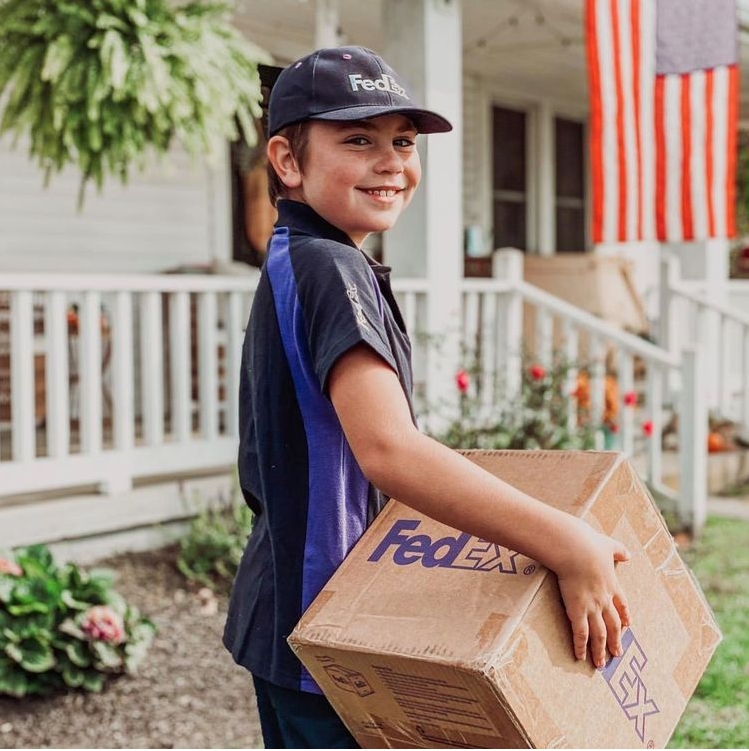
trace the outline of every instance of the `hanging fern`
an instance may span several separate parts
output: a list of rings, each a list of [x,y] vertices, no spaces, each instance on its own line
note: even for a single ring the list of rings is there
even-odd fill
[[[117,176],[125,184],[132,165],[144,169],[149,150],[163,155],[177,139],[190,155],[216,158],[226,140],[237,138],[237,120],[249,144],[255,143],[253,118],[259,116],[261,95],[257,63],[269,61],[267,55],[248,41],[229,22],[231,8],[223,3],[195,0],[180,5],[165,0],[0,0],[0,101],[4,103],[0,124],[0,134],[12,132],[15,145],[22,134],[30,136],[30,154],[45,172],[45,184],[67,164],[76,164],[82,174],[77,205],[82,206],[86,186],[92,179],[100,191],[106,175]]]

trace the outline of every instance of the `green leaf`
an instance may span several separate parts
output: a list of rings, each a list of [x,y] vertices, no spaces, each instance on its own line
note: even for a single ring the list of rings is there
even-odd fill
[[[17,669],[6,670],[0,670],[0,694],[5,694],[21,698],[26,695],[28,686],[28,680],[26,674]]]
[[[76,610],[86,611],[91,607],[91,603],[80,601],[75,598],[70,590],[66,589],[61,592],[61,601],[69,608]]]
[[[65,648],[65,652],[70,661],[76,666],[81,667],[88,667],[91,663],[91,656],[86,642],[76,641],[71,641],[66,643]]]
[[[77,688],[83,686],[86,678],[86,672],[78,667],[74,666],[65,666],[62,671],[62,676],[65,683],[72,688]]]
[[[87,635],[72,618],[67,618],[58,626],[58,630],[63,633],[74,637],[80,640],[87,640]]]
[[[101,641],[93,641],[89,643],[98,661],[104,668],[114,670],[123,667],[123,660],[118,650],[114,645]]]
[[[30,672],[37,673],[45,672],[53,667],[56,662],[52,648],[48,644],[37,638],[29,638],[17,644],[8,644],[5,649],[6,654],[13,660],[26,670]]]
[[[83,688],[89,691],[98,693],[102,691],[104,683],[104,677],[101,673],[86,672],[83,683]]]

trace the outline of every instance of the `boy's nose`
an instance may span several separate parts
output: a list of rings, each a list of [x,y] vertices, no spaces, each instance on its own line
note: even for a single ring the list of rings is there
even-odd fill
[[[375,172],[401,173],[404,169],[403,160],[400,154],[393,148],[387,148],[382,151],[375,165]]]

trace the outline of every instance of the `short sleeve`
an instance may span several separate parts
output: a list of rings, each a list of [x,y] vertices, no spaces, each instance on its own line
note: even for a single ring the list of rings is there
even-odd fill
[[[385,329],[381,298],[375,277],[364,255],[357,249],[338,243],[323,241],[315,241],[306,244],[292,255],[292,263],[312,364],[321,386],[322,393],[328,396],[328,377],[333,366],[340,356],[359,343],[367,344],[388,363],[397,374],[397,366]]]

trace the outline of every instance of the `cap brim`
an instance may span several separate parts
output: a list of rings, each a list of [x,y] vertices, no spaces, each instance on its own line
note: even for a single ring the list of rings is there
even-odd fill
[[[426,134],[452,131],[453,127],[447,119],[431,111],[412,107],[398,107],[378,105],[361,105],[310,115],[310,119],[337,121],[349,121],[367,119],[386,115],[401,114],[411,119],[419,133]]]

